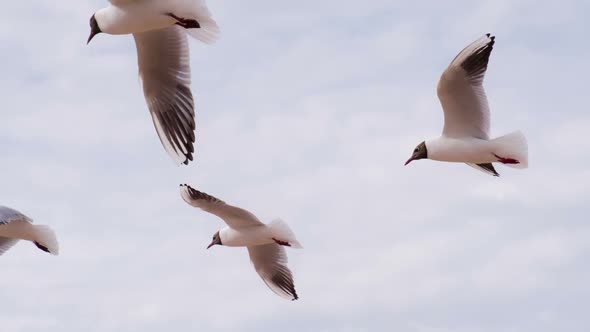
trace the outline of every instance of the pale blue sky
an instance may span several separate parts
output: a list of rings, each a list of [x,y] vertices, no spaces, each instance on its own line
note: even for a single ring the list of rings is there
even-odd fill
[[[588,1],[489,0],[485,1],[297,1],[209,1],[209,6],[222,31],[220,42],[210,46],[191,39],[193,86],[197,104],[196,162],[187,167],[174,167],[158,141],[138,83],[135,48],[131,37],[100,35],[87,47],[88,18],[107,1],[41,1],[7,2],[0,14],[0,34],[4,51],[0,65],[3,108],[0,124],[0,204],[19,209],[40,223],[53,226],[61,243],[61,256],[51,257],[23,241],[1,257],[0,320],[2,332],[147,331],[311,331],[334,332],[388,331],[431,332],[588,332],[587,301],[590,295],[590,226],[587,219],[590,190],[590,152],[587,78],[590,73],[588,37]],[[402,167],[416,143],[441,132],[442,114],[434,88],[444,68],[464,46],[488,31],[498,36],[485,82],[492,111],[492,133],[497,136],[520,128],[529,138],[530,169],[522,171],[499,167],[502,178],[494,178],[462,165],[421,161]],[[178,193],[178,183],[186,183],[257,214],[264,222],[280,216],[289,223],[306,249],[288,251],[300,301],[286,302],[268,290],[250,265],[246,250],[231,248],[204,249],[222,221],[184,204]]]

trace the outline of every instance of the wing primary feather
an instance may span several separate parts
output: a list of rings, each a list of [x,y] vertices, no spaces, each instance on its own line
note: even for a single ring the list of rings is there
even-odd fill
[[[473,84],[481,84],[489,63],[489,59],[495,43],[495,36],[490,36],[488,33],[487,35],[490,41],[478,48],[474,51],[461,63],[461,67],[466,71],[468,77],[469,77]]]

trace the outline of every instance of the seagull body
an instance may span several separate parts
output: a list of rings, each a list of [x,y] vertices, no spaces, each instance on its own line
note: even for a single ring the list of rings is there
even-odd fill
[[[133,34],[137,48],[139,73],[146,101],[159,138],[168,154],[178,163],[188,164],[193,159],[195,136],[195,119],[193,94],[190,89],[191,78],[189,49],[187,34],[206,43],[211,43],[216,40],[220,29],[212,18],[204,0],[111,0],[109,6],[94,13],[90,20],[91,33],[88,39],[88,43],[98,34],[103,32],[111,35]]]
[[[287,239],[280,240],[281,236],[276,234],[272,228],[266,225],[257,225],[259,226],[246,227],[235,229],[228,226],[223,228],[219,231],[220,238],[223,244],[224,245],[232,247],[244,247],[261,245],[275,243],[274,237],[278,241],[283,241],[288,243]]]
[[[48,226],[40,225],[33,225],[32,220],[23,214],[11,208],[0,206],[0,256],[18,242],[18,240],[25,240],[33,242],[38,248],[46,252],[56,255],[60,252],[57,240],[53,231]]]
[[[267,225],[263,223],[254,215],[248,211],[228,204],[212,196],[194,189],[187,185],[181,185],[180,189],[182,198],[189,204],[219,217],[225,221],[227,226],[221,229],[214,235],[211,243],[207,248],[217,245],[221,245],[233,247],[247,247],[252,264],[260,276],[270,289],[281,297],[296,300],[298,296],[295,290],[292,273],[287,266],[288,260],[284,247],[302,248],[286,223],[278,218]]]
[[[495,162],[497,161],[493,155],[495,150],[495,145],[493,141],[485,140],[474,138],[455,138],[443,136],[442,137],[425,141],[428,148],[429,159],[447,162],[457,162],[480,163]]]
[[[96,21],[99,21],[102,32],[114,35],[120,35],[138,33],[166,28],[174,25],[176,21],[171,17],[160,14],[166,13],[165,2],[152,0],[143,2],[135,1],[130,1],[127,3],[119,3],[120,1],[114,2],[114,4],[105,8],[98,10],[95,14]],[[158,14],[157,8],[161,9]]]
[[[492,175],[499,176],[492,163],[499,162],[511,167],[520,168],[528,168],[528,148],[526,139],[520,131],[515,132],[490,140],[490,118],[488,101],[483,86],[483,81],[495,40],[494,36],[487,34],[468,46],[459,53],[442,75],[438,84],[437,93],[443,109],[445,122],[442,135],[437,138],[424,141],[416,147],[406,165],[415,160],[426,158],[439,161],[452,162],[462,162]]]

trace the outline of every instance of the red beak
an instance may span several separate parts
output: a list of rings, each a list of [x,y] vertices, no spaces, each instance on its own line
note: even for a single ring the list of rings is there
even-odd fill
[[[411,162],[414,160],[414,156],[410,157],[405,163],[404,166],[406,166]]]

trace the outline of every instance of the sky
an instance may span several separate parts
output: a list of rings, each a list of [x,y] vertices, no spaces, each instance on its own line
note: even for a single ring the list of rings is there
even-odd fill
[[[587,303],[590,293],[590,227],[587,218],[590,189],[590,116],[587,109],[590,47],[587,42],[589,2],[580,0],[393,1],[305,0],[293,2],[267,1],[207,1],[222,33],[218,42],[210,46],[191,39],[192,90],[196,100],[197,137],[195,161],[188,166],[175,166],[159,143],[139,85],[133,37],[100,34],[87,46],[88,18],[107,1],[7,1],[0,13],[0,38],[3,45],[0,86],[3,109],[0,116],[0,204],[18,209],[40,224],[48,224],[57,232],[62,252],[55,258],[22,241],[0,258],[0,324],[2,332],[275,331],[363,332],[368,331],[447,332],[588,332]],[[402,166],[419,141],[440,135],[443,119],[435,88],[442,71],[463,47],[489,31],[497,37],[485,81],[492,114],[493,137],[519,129],[529,138],[529,170],[496,167],[502,177],[495,178],[462,165],[424,161]],[[290,224],[305,249],[287,251],[300,301],[288,302],[268,290],[250,264],[245,248],[205,248],[223,221],[185,204],[178,192],[180,182],[252,211],[265,223],[279,216]]]

